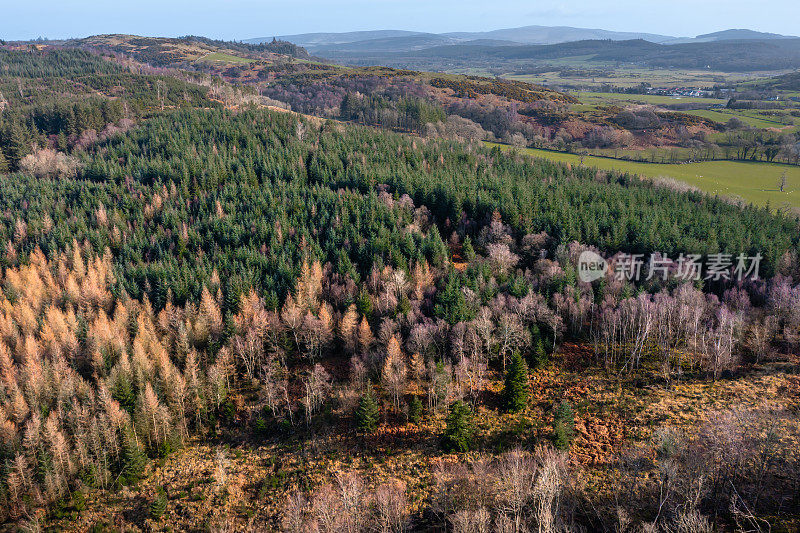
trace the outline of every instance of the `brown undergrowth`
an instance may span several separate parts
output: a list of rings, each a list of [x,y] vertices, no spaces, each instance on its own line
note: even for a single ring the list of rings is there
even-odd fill
[[[567,399],[574,406],[576,436],[569,454],[580,465],[589,491],[599,495],[608,491],[614,474],[613,459],[627,449],[649,449],[656,429],[670,427],[694,431],[713,413],[736,407],[768,406],[796,411],[800,406],[800,377],[796,360],[768,363],[739,375],[715,381],[691,377],[666,385],[656,375],[620,376],[608,373],[591,362],[591,348],[580,344],[564,344],[547,367],[531,372],[529,408],[519,414],[503,414],[492,400],[503,387],[498,375],[489,380],[484,395],[487,400],[476,412],[478,450],[464,456],[444,454],[438,444],[444,425],[443,415],[428,416],[418,425],[385,420],[371,436],[356,435],[346,420],[323,432],[299,426],[295,432],[247,440],[190,441],[180,450],[150,467],[146,476],[138,484],[118,491],[87,493],[82,512],[67,504],[65,517],[44,522],[56,530],[83,531],[99,525],[119,530],[273,530],[279,528],[281,508],[291,490],[311,491],[343,472],[358,472],[371,488],[395,478],[404,482],[412,513],[420,516],[432,495],[434,470],[443,464],[469,461],[483,454],[496,454],[518,446],[531,448],[551,438],[554,403]],[[162,487],[168,501],[163,515],[155,517],[148,512]]]

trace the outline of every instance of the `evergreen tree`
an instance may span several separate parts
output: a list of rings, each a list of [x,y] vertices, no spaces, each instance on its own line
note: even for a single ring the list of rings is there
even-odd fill
[[[357,429],[365,433],[370,433],[376,429],[380,415],[378,403],[373,391],[372,384],[368,383],[364,394],[361,398],[357,409],[355,413],[355,421]]]
[[[409,403],[408,412],[408,418],[409,422],[415,424],[419,423],[422,417],[423,406],[420,398],[416,395],[414,395]]]
[[[66,136],[63,130],[61,130],[58,135],[56,141],[56,146],[59,151],[66,152],[68,149],[68,141]]]
[[[369,296],[369,294],[365,289],[359,292],[356,304],[358,310],[361,315],[365,317],[371,317],[372,313],[372,302]]]
[[[548,359],[541,333],[537,325],[534,324],[531,328],[532,346],[532,366],[535,368],[540,368],[546,365]]]
[[[464,278],[456,271],[452,268],[446,277],[446,281],[443,288],[437,292],[436,298],[437,302],[434,309],[436,315],[444,319],[453,326],[459,322],[465,322],[471,320],[475,315],[475,311],[466,300],[462,288],[464,285]]]
[[[4,155],[2,150],[0,150],[0,174],[3,174],[9,172],[10,168],[7,160]]]
[[[442,446],[445,451],[452,452],[465,452],[472,448],[474,431],[472,416],[472,412],[469,406],[460,399],[451,405],[449,414],[446,419],[446,427],[442,442]]]
[[[17,167],[22,159],[29,154],[31,149],[28,137],[22,127],[14,124],[11,128],[9,133],[8,148],[7,152],[12,164]]]
[[[118,402],[122,408],[126,410],[128,413],[133,414],[136,402],[136,392],[132,383],[128,375],[121,373],[114,383],[112,390],[112,398]]]
[[[528,396],[528,368],[526,363],[518,352],[514,352],[511,364],[506,374],[503,392],[505,407],[509,412],[518,412],[522,410],[527,406]]]
[[[223,301],[222,311],[225,316],[231,316],[236,314],[240,311],[242,290],[240,281],[235,277],[227,279],[224,284]]]
[[[575,427],[574,414],[571,404],[567,401],[562,401],[557,407],[554,415],[553,432],[553,442],[557,449],[564,450],[569,449],[571,443],[574,438]]]
[[[157,520],[162,517],[167,507],[168,501],[165,489],[163,487],[159,487],[156,496],[151,504],[149,508],[149,512],[150,518]]]
[[[144,472],[146,464],[147,458],[132,428],[125,431],[123,440],[122,469],[120,479],[123,484],[128,483],[132,483],[138,480]]]
[[[474,260],[476,255],[472,242],[469,236],[465,236],[463,243],[462,249],[463,253],[463,257],[470,262]]]

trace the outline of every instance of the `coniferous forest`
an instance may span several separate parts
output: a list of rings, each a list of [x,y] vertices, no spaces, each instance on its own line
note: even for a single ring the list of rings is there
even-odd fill
[[[0,517],[5,529],[148,530],[426,531],[636,531],[793,530],[800,522],[798,351],[800,347],[800,223],[796,214],[661,185],[637,176],[549,162],[469,141],[444,140],[270,108],[249,90],[197,72],[144,65],[128,57],[69,47],[46,49],[0,46]],[[617,265],[623,254],[761,257],[757,279],[703,271],[693,280],[681,280],[671,262],[664,277],[620,279],[613,270],[588,283],[578,276],[578,257],[589,250]],[[439,124],[445,117],[428,109],[422,120]],[[221,94],[241,96],[232,105]]]

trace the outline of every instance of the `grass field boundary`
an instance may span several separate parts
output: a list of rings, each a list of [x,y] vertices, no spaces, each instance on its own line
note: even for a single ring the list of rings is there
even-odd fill
[[[551,150],[514,147],[506,144],[485,143],[507,151],[515,150],[519,153],[556,162],[630,174],[649,179],[668,178],[692,187],[709,194],[763,206],[800,212],[800,166],[759,161],[714,160],[689,163],[657,163],[628,161],[605,156],[592,156]],[[779,189],[779,182],[785,173],[786,185],[783,193]]]

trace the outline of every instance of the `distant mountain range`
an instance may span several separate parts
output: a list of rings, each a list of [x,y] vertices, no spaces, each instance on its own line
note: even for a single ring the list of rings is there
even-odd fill
[[[552,27],[548,26],[526,26],[518,28],[504,29],[485,32],[463,32],[442,34],[445,36],[463,41],[468,41],[482,39],[492,39],[516,42],[522,44],[556,44],[566,42],[585,40],[622,40],[641,39],[659,43],[675,39],[671,36],[633,32],[621,32],[598,29],[589,29],[559,26]]]
[[[800,68],[800,38],[745,29],[732,29],[690,37],[675,37],[663,35],[565,27],[527,26],[483,32],[426,33],[397,30],[386,30],[339,33],[316,33],[278,36],[277,38],[306,48],[312,55],[351,65],[380,65],[419,70],[448,70],[464,68],[500,69],[510,71],[548,65],[564,60],[589,66],[627,64],[653,68],[685,68],[729,71],[786,70]],[[271,42],[271,38],[249,39],[248,43]]]
[[[543,45],[592,40],[610,40],[614,41],[641,40],[659,44],[676,44],[698,42],[713,42],[729,40],[766,40],[792,38],[787,36],[744,29],[733,29],[701,35],[693,38],[634,32],[625,32],[558,26],[534,26],[479,32],[428,33],[399,30],[384,30],[331,33],[313,33],[277,36],[278,39],[288,41],[304,47],[314,54],[322,56],[338,56],[342,54],[411,52],[441,46],[468,44],[484,46]],[[271,41],[273,36],[245,40],[249,43],[259,43]]]
[[[722,31],[700,35],[692,39],[687,39],[681,38],[665,42],[665,44],[678,44],[696,42],[712,42],[736,40],[762,40],[785,39],[791,39],[796,37],[764,32],[759,32],[747,29],[731,29]]]
[[[659,44],[641,40],[612,41],[608,40],[589,40],[547,45],[477,46],[466,44],[429,48],[396,56],[399,61],[395,66],[406,66],[402,60],[413,59],[440,62],[449,62],[451,66],[492,65],[501,63],[528,62],[548,63],[569,58],[580,58],[584,65],[603,65],[628,64],[651,68],[685,68],[703,70],[707,69],[731,72],[746,72],[764,70],[784,70],[800,68],[800,38],[790,39],[737,40],[702,41],[674,44]]]

